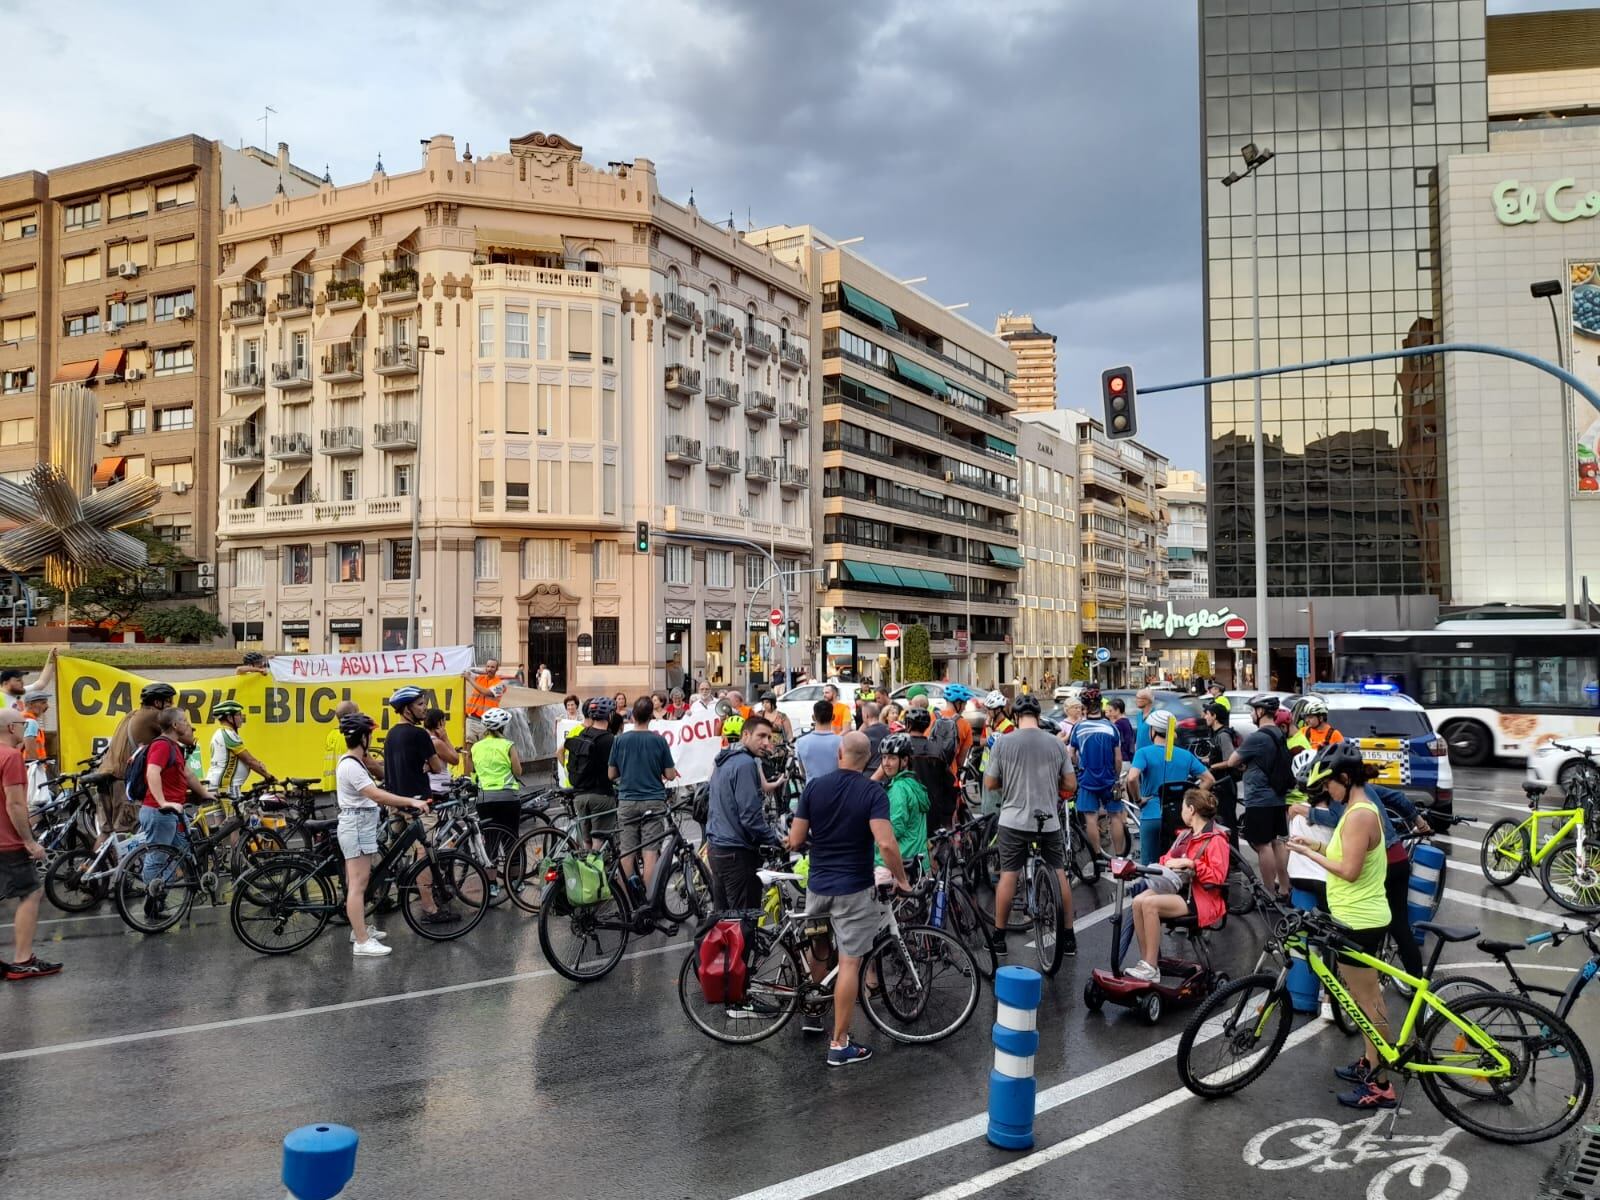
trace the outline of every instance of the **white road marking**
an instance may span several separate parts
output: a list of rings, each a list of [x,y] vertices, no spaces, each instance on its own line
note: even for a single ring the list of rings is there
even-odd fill
[[[182,1037],[227,1029],[278,1022],[296,1018],[379,1006],[416,999],[448,995],[521,982],[557,975],[553,968],[548,967],[517,974],[330,1004],[265,1013],[255,1015],[28,1048],[0,1053],[0,1063],[139,1042]],[[679,942],[623,955],[623,961],[675,952],[686,953],[689,944]]]
[[[1441,963],[1440,970],[1453,970],[1459,967],[1468,971],[1485,970],[1507,971],[1506,967],[1496,960],[1484,960]],[[1550,964],[1529,963],[1516,960],[1517,971],[1539,970],[1569,974],[1577,974],[1579,968]]]
[[[1446,886],[1444,890],[1444,897],[1469,906],[1505,915],[1514,916],[1552,926],[1559,926],[1573,919],[1572,915],[1563,913],[1557,915],[1487,896],[1478,896]]]

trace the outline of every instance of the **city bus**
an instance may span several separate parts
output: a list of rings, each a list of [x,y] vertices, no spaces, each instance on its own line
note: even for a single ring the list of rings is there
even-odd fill
[[[1555,740],[1595,734],[1600,727],[1600,629],[1574,626],[1561,619],[1480,619],[1447,619],[1431,629],[1410,631],[1355,631],[1336,636],[1335,661],[1338,678],[1348,683],[1387,682],[1418,701],[1448,745],[1451,761],[1462,766],[1484,765],[1497,756],[1525,760],[1541,746]]]

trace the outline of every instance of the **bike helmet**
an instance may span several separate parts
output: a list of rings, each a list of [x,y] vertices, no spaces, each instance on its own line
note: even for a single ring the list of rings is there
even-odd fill
[[[960,706],[973,699],[976,694],[972,689],[960,684],[950,684],[943,687],[943,699],[953,705]]]
[[[905,716],[905,725],[907,729],[916,732],[925,732],[932,726],[932,714],[927,709],[914,707],[908,710]]]
[[[1014,716],[1032,715],[1036,717],[1040,715],[1042,710],[1038,698],[1031,694],[1025,694],[1018,698],[1013,707]]]
[[[1083,689],[1079,696],[1079,700],[1087,712],[1091,713],[1100,711],[1102,707],[1102,696],[1100,690],[1096,687],[1090,686]]]
[[[481,719],[486,730],[498,732],[505,730],[511,723],[512,718],[510,712],[502,708],[496,707],[486,710],[482,715]]]
[[[1152,738],[1164,740],[1175,719],[1173,714],[1169,710],[1153,709],[1146,719],[1146,726]]]
[[[245,711],[242,705],[237,700],[225,699],[214,704],[210,715],[213,722],[229,717],[242,715]]]
[[[140,694],[141,704],[147,706],[159,701],[172,701],[176,696],[176,689],[170,684],[157,682],[148,684],[142,689]]]
[[[1276,714],[1280,706],[1278,697],[1262,693],[1254,695],[1249,699],[1248,704],[1252,710],[1263,711],[1269,714]]]
[[[264,665],[266,661],[265,657],[261,652],[252,651],[246,653],[243,657],[243,665],[250,666],[257,666]]]
[[[413,685],[407,685],[399,688],[388,698],[388,706],[396,712],[402,711],[417,701],[423,699],[425,695],[421,689]]]
[[[745,725],[745,718],[736,712],[732,715],[727,717],[723,720],[721,733],[725,737],[736,738],[741,736]]]
[[[591,719],[609,719],[616,710],[615,700],[610,697],[593,697],[585,703],[583,707],[584,715]]]
[[[1308,780],[1310,769],[1318,753],[1307,745],[1292,757],[1291,768],[1297,786],[1303,791],[1309,788]]]
[[[1327,716],[1329,712],[1329,707],[1325,699],[1320,696],[1310,695],[1301,698],[1294,706],[1294,714],[1298,720],[1311,715]]]
[[[985,709],[991,710],[1004,709],[1007,703],[1007,699],[1003,693],[997,690],[992,690],[985,695],[982,702]]]
[[[911,740],[906,734],[891,734],[884,738],[880,746],[880,754],[884,756],[894,756],[900,758],[909,756],[911,748]]]
[[[778,699],[775,692],[769,690],[761,693],[759,697],[759,702],[764,703],[771,703],[776,704]]]
[[[362,713],[357,712],[347,714],[339,719],[338,727],[341,735],[347,739],[363,735],[374,729],[376,724],[372,718]]]
[[[1354,779],[1363,780],[1367,778],[1366,763],[1359,748],[1349,742],[1328,743],[1315,754],[1306,771],[1305,790],[1314,796],[1324,788],[1329,779],[1338,774],[1344,774]]]

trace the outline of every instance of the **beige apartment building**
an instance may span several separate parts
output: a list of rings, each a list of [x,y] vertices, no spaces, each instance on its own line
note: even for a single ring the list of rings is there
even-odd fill
[[[821,534],[822,596],[817,635],[823,677],[885,679],[890,666],[881,628],[889,622],[929,626],[935,675],[991,685],[1011,678],[1019,571],[1017,427],[1009,384],[1016,370],[1015,355],[999,340],[809,227],[776,226],[748,236],[801,267],[813,300],[810,335],[821,351],[823,489],[815,498],[813,515]]]
[[[1040,330],[1030,314],[1007,313],[996,319],[995,334],[1016,353],[1017,372],[1009,388],[1016,398],[1018,412],[1047,411],[1054,410],[1059,402],[1056,335]]]
[[[595,166],[561,136],[534,132],[483,158],[444,134],[427,140],[417,169],[338,187],[326,182],[316,195],[227,210],[223,226],[218,390],[221,575],[237,638],[295,652],[403,647],[413,598],[411,524],[416,514],[421,530],[415,599],[421,645],[471,644],[509,669],[550,666],[557,687],[588,695],[680,683],[686,676],[739,685],[772,669],[763,641],[771,599],[769,560],[798,582],[811,554],[808,297],[794,267],[660,194],[650,160]],[[808,622],[806,594],[783,607]],[[644,553],[635,539],[639,522],[650,529]]]
[[[265,199],[276,189],[308,191],[315,180],[290,166],[284,145],[275,158],[253,148],[240,151],[192,135],[45,172],[26,172],[0,179],[0,475],[17,480],[48,454],[51,386],[76,382],[94,387],[100,403],[100,453],[93,478],[97,488],[130,475],[149,474],[167,487],[152,516],[154,531],[202,564],[213,550],[216,468],[209,447],[217,312],[215,288],[217,225],[225,194]],[[208,592],[198,569],[180,572],[168,582],[169,596],[196,597]]]
[[[1073,648],[1083,639],[1078,600],[1079,523],[1077,514],[1079,445],[1028,413],[1020,413],[1017,444],[1021,473],[1020,505],[1022,570],[1019,586],[1014,676],[1036,688],[1048,677],[1062,683],[1069,678]]]

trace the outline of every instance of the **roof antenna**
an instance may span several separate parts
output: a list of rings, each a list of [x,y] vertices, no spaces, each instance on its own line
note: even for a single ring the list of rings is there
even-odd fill
[[[270,115],[275,115],[278,111],[268,104],[264,109],[263,115],[258,119],[263,125],[263,150],[271,146],[269,127],[269,123]]]
[[[695,207],[694,189],[692,186],[688,198],[688,207]]]

